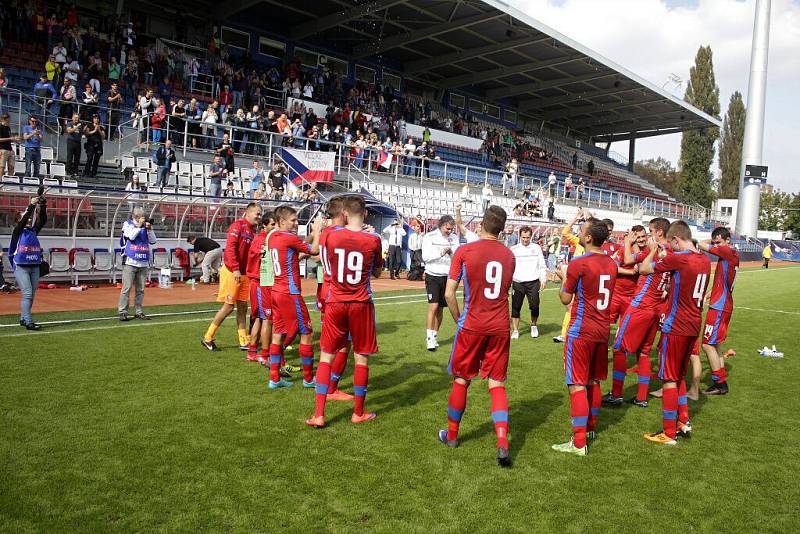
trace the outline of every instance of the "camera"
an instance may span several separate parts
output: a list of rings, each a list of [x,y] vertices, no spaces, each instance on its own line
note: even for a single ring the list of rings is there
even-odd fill
[[[155,225],[155,219],[151,217],[152,218],[148,218],[145,220],[146,224],[153,225]]]
[[[40,185],[37,190],[37,195],[39,199],[39,205],[46,205],[46,198],[44,195],[44,186]]]

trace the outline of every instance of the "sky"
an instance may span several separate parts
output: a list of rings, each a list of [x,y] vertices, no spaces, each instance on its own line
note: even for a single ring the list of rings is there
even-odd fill
[[[712,48],[716,80],[720,89],[721,119],[726,112],[731,94],[737,90],[743,94],[746,105],[755,4],[755,0],[508,0],[509,4],[640,76],[682,98],[697,49],[706,44]],[[800,0],[772,0],[763,165],[769,165],[769,182],[784,191],[800,192],[800,150],[797,136],[800,120]],[[679,158],[681,135],[677,134],[637,140],[636,160],[662,156],[676,164]],[[628,157],[628,144],[614,143],[612,149]],[[673,74],[684,81],[681,86],[667,82]],[[713,169],[716,177],[719,172],[716,160]]]

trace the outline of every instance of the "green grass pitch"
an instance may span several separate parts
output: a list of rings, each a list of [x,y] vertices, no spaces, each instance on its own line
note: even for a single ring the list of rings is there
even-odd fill
[[[352,426],[350,403],[328,403],[329,428],[314,431],[302,423],[313,411],[313,391],[301,389],[267,391],[265,370],[236,350],[232,318],[220,330],[221,353],[208,353],[197,342],[211,315],[183,315],[121,325],[113,321],[67,324],[30,334],[18,328],[0,328],[0,530],[8,532],[123,531],[457,532],[478,531],[637,532],[659,530],[786,532],[797,527],[798,415],[800,400],[791,390],[800,370],[796,339],[800,322],[800,269],[792,266],[767,271],[742,269],[736,284],[736,309],[727,344],[739,353],[729,361],[731,394],[689,403],[695,436],[670,449],[646,443],[641,433],[660,428],[660,400],[643,409],[629,406],[601,411],[598,438],[585,458],[555,453],[549,445],[569,439],[568,400],[563,381],[562,346],[552,343],[563,313],[554,290],[544,293],[540,339],[524,336],[513,343],[509,373],[510,431],[514,469],[502,470],[494,462],[495,443],[485,383],[473,382],[458,449],[446,449],[435,440],[435,432],[446,425],[446,402],[450,384],[446,371],[453,331],[453,322],[446,317],[437,353],[424,351],[424,304],[419,293],[377,301],[380,353],[372,358],[367,408],[378,412],[375,422]],[[761,358],[756,349],[773,343],[787,354],[781,361]],[[152,308],[148,312],[201,309],[211,306]],[[634,395],[635,379],[628,376],[625,397]],[[52,314],[38,320],[72,318],[81,314]],[[351,389],[352,361],[341,386]],[[287,358],[296,364],[296,348]]]

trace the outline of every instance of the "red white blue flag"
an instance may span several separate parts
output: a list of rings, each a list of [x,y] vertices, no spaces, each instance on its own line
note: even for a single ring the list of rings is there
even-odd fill
[[[329,182],[333,181],[335,168],[335,152],[308,151],[304,150],[285,148],[281,148],[280,156],[287,165],[289,173],[289,179],[296,185],[300,185],[304,182]]]

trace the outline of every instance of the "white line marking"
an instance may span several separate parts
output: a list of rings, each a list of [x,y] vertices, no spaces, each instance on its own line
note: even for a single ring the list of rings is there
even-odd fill
[[[796,311],[791,311],[772,309],[765,309],[755,308],[740,306],[735,306],[735,309],[740,309],[752,311],[756,311],[770,313],[778,313],[794,315],[800,315],[800,312]]]

